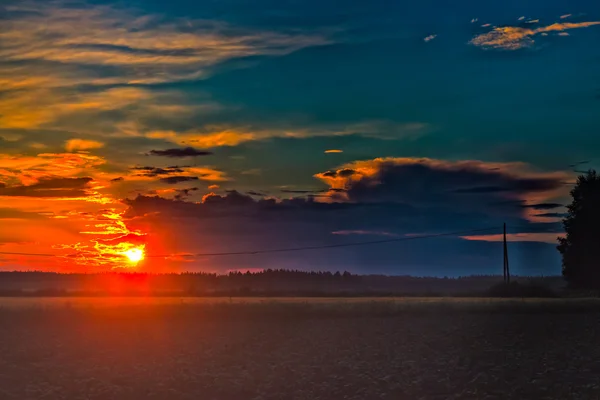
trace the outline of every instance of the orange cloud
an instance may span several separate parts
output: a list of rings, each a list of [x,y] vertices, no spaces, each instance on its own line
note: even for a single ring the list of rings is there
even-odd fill
[[[401,123],[385,120],[369,120],[351,124],[332,124],[315,126],[307,128],[261,128],[242,126],[232,126],[218,125],[208,126],[202,131],[187,131],[183,132],[167,131],[151,131],[144,134],[147,138],[162,139],[181,145],[190,145],[200,148],[207,148],[223,146],[235,146],[245,142],[276,137],[291,138],[301,138],[319,136],[331,136],[358,135],[383,139],[414,138],[421,136],[433,128],[428,124],[417,122]]]
[[[78,83],[99,84],[125,83],[129,84],[154,83],[196,78],[206,75],[208,67],[232,58],[265,54],[269,55],[284,54],[309,46],[326,44],[330,42],[324,35],[247,30],[232,30],[227,24],[216,21],[186,19],[175,19],[168,22],[156,15],[141,15],[136,10],[115,8],[110,6],[85,7],[69,7],[67,3],[57,2],[35,2],[23,1],[12,7],[13,11],[24,11],[11,19],[4,21],[0,36],[0,59],[16,62],[33,61],[47,61],[68,66],[76,71],[75,78]],[[62,71],[50,77],[36,74],[23,74],[14,66],[12,85],[19,87],[34,87],[51,83],[55,80],[68,81],[68,76]],[[95,65],[125,67],[121,77],[98,78],[96,74],[83,72],[79,65]]]
[[[325,153],[327,154],[330,153],[343,153],[343,150],[335,149],[331,149],[329,150],[325,150],[324,154]]]
[[[235,146],[241,143],[258,139],[257,135],[253,133],[227,129],[222,131],[215,131],[203,133],[199,132],[185,132],[179,133],[172,131],[155,131],[145,134],[146,137],[157,139],[164,139],[177,144],[183,145],[190,144],[198,148],[208,148],[224,146]]]
[[[97,141],[92,140],[76,139],[71,139],[65,142],[65,149],[70,152],[81,150],[85,150],[96,149],[104,147],[104,143]]]
[[[167,19],[160,15],[143,15],[139,10],[106,5],[96,6],[75,2],[22,0],[10,6],[11,18],[3,20],[0,32],[0,87],[5,91],[0,98],[0,128],[56,128],[68,131],[110,135],[141,135],[147,130],[142,121],[148,116],[167,115],[174,119],[213,110],[216,106],[210,102],[192,106],[179,93],[145,89],[125,85],[162,83],[200,78],[212,73],[213,66],[233,58],[261,55],[284,55],[302,48],[330,43],[325,33],[279,32],[254,29],[233,28],[224,22],[179,18]],[[222,134],[199,139],[199,145],[206,147],[214,145],[233,145],[249,139],[247,135]],[[96,115],[102,112],[127,109],[116,121]],[[90,89],[85,91],[77,89],[83,85]],[[71,118],[83,114],[86,118]],[[97,68],[107,72],[98,73]]]
[[[507,241],[512,242],[540,242],[556,244],[557,242],[557,237],[561,236],[561,233],[540,232],[542,233],[515,233],[507,234]],[[460,237],[463,239],[477,241],[499,242],[503,241],[503,234],[494,234],[492,235],[486,235],[464,236]]]
[[[135,88],[114,88],[98,92],[86,93],[78,93],[58,92],[54,90],[43,88],[35,88],[35,89],[10,92],[0,98],[0,127],[9,128],[34,128],[53,122],[62,117],[84,111],[100,112],[121,109],[130,105],[135,104],[148,108],[156,98],[147,90]]]
[[[38,182],[40,178],[47,177],[73,177],[89,175],[89,170],[99,166],[106,162],[103,158],[88,154],[76,153],[41,153],[34,157],[30,156],[19,156],[0,154],[0,178],[9,183],[18,183],[26,185]]]
[[[550,32],[561,32],[566,30],[583,28],[600,25],[600,21],[590,21],[592,22],[568,23],[555,23],[548,26],[533,29],[513,26],[497,27],[487,33],[479,35],[473,38],[470,43],[476,46],[487,48],[496,48],[510,50],[514,50],[531,46],[534,42],[533,37],[538,34],[542,34]]]

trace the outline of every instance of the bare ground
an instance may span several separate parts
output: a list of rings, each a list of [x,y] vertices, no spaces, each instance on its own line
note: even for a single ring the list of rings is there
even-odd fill
[[[378,313],[350,312],[338,313],[300,312],[296,309],[280,313],[244,310],[242,306],[238,311],[207,312],[191,306],[183,310],[148,307],[124,310],[92,310],[0,311],[0,399],[217,399],[221,400],[272,399],[600,399],[600,313],[589,309],[584,312],[521,312],[517,309],[489,313],[436,309]]]

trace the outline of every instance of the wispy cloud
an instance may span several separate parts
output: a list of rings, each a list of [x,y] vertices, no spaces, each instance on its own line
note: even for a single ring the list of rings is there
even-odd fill
[[[208,151],[198,150],[194,148],[190,147],[184,148],[174,148],[162,150],[151,150],[148,155],[176,158],[192,157],[212,155],[213,153]]]
[[[600,25],[600,21],[589,21],[591,22],[568,23],[557,23],[533,29],[516,26],[512,26],[496,27],[491,31],[474,37],[470,42],[473,45],[484,48],[492,48],[510,50],[515,50],[532,46],[534,42],[533,36],[540,34],[543,35],[552,32],[556,32],[567,33],[563,31],[573,29],[577,29]],[[529,21],[533,23],[538,21]]]
[[[506,236],[507,241],[512,242],[532,242],[557,243],[557,237],[561,236],[560,232],[543,232],[539,233],[511,233]],[[472,241],[477,241],[500,242],[504,240],[502,234],[495,234],[491,235],[486,235],[464,236],[461,238]]]
[[[242,125],[238,126],[232,125],[207,125],[202,129],[198,129],[178,132],[171,130],[164,130],[160,131],[152,130],[143,135],[149,138],[156,139],[163,139],[181,145],[191,145],[197,148],[208,148],[224,146],[235,146],[245,142],[268,139],[276,137],[295,138],[302,138],[320,136],[333,136],[356,135],[387,140],[419,137],[432,130],[432,126],[426,123],[418,122],[408,122],[404,123],[387,120],[368,120],[360,122],[329,124],[318,123],[301,126],[288,125],[276,126]]]
[[[89,140],[79,139],[73,138],[75,139],[69,139],[65,144],[65,149],[70,152],[82,150],[87,150],[96,149],[104,147],[104,143],[97,141],[93,140]]]
[[[180,92],[161,90],[151,85],[184,80],[202,79],[212,74],[219,64],[232,59],[262,55],[284,55],[306,47],[330,43],[327,33],[303,31],[281,32],[253,27],[232,26],[222,21],[171,17],[144,13],[138,9],[89,3],[84,1],[25,1],[14,2],[1,10],[0,23],[0,128],[32,129],[42,128],[94,134],[131,136],[143,135],[157,118],[174,121],[201,116],[203,112],[212,111],[218,106],[207,100],[201,104],[190,100]]]
[[[385,231],[363,230],[340,230],[336,231],[330,232],[335,235],[362,235],[375,236],[379,236],[398,237],[399,235],[394,233]]]
[[[308,46],[327,43],[327,39],[321,34],[289,34],[232,27],[223,22],[210,20],[174,19],[166,20],[163,16],[144,14],[134,9],[121,9],[110,6],[89,6],[82,2],[44,1],[24,1],[10,8],[2,24],[3,28],[0,32],[0,59],[15,62],[33,62],[58,63],[72,67],[80,72],[76,84],[82,80],[95,84],[134,83],[152,83],[197,78],[207,74],[208,68],[227,59],[264,54],[284,54]],[[31,85],[39,86],[41,82],[49,82],[53,79],[68,80],[67,70],[61,72],[49,77],[32,75],[25,81],[26,74],[12,84],[20,86]],[[92,66],[113,67],[117,73],[103,77],[91,72],[86,75],[79,66]]]
[[[343,150],[337,149],[332,149],[328,150],[326,150],[323,152],[327,154],[332,153],[343,153]]]
[[[423,39],[426,42],[428,42],[436,38],[438,36],[435,34],[433,34],[428,36]]]
[[[13,184],[29,185],[34,184],[47,177],[60,177],[64,178],[77,177],[83,174],[88,174],[97,167],[105,164],[105,159],[90,154],[70,153],[43,153],[36,156],[10,155],[0,154],[0,179],[6,183]]]
[[[4,186],[0,183],[0,196],[23,197],[56,198],[78,198],[88,196],[87,186],[93,179],[89,177],[75,178],[54,178],[46,177],[41,179],[36,183],[29,185]]]

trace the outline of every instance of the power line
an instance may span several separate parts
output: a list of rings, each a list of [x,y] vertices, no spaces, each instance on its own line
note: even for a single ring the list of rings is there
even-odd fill
[[[414,236],[370,241],[343,243],[326,245],[271,249],[231,252],[207,253],[198,253],[181,256],[188,257],[228,256],[235,255],[251,255],[272,253],[293,252],[345,247],[359,246],[388,243],[431,238],[449,236],[459,236],[472,233],[483,232],[500,229],[500,227],[490,227],[488,228],[467,230],[444,233]],[[0,255],[19,255],[28,256],[51,257],[59,257],[72,256],[77,254],[60,255],[45,253],[28,253],[6,252],[0,252]],[[147,255],[146,258],[167,258],[175,256],[173,253],[168,255]]]
[[[345,243],[326,245],[287,248],[247,251],[232,252],[210,253],[198,253],[185,256],[189,257],[217,256],[240,255],[250,255],[272,253],[289,252],[313,250],[334,248],[358,246],[413,240],[449,236],[456,236],[479,232],[489,231],[499,229],[499,227],[492,227],[490,228],[476,229],[463,231],[435,234],[406,237],[371,241]],[[171,255],[150,255],[146,257],[153,257],[157,258],[162,257],[171,257]]]

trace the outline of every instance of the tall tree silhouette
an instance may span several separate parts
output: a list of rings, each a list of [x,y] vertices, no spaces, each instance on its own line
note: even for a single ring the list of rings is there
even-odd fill
[[[600,177],[595,170],[590,170],[584,175],[580,175],[575,186],[571,191],[572,202],[568,207],[568,214],[563,220],[563,224],[567,237],[558,238],[559,243],[557,247],[562,256],[562,270],[564,278],[574,287],[593,289],[600,289]]]

